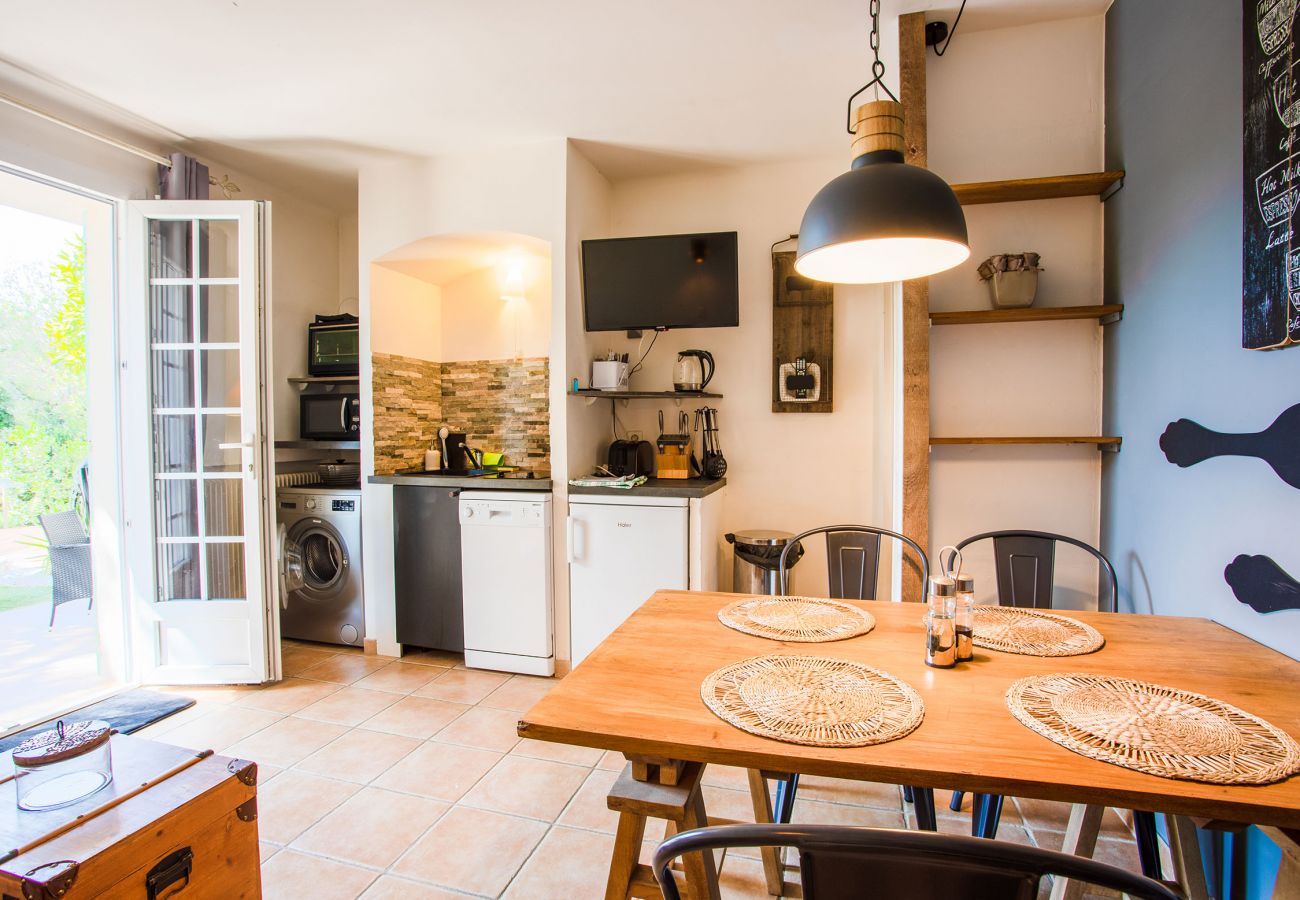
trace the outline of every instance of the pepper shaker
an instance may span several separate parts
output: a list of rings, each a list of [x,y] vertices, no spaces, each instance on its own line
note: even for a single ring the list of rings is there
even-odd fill
[[[955,587],[956,591],[954,621],[956,640],[956,661],[961,662],[973,660],[974,594],[974,577],[961,572],[955,578]]]
[[[929,611],[927,615],[927,632],[926,665],[938,668],[951,668],[956,665],[956,637],[954,617],[955,607],[955,584],[952,579],[944,577],[931,577],[929,584]]]

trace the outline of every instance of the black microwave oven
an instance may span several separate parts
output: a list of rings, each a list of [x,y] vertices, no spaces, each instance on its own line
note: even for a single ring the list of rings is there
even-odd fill
[[[300,397],[300,437],[309,440],[359,440],[360,428],[360,416],[359,393],[355,392],[304,393]]]
[[[317,316],[317,320],[308,326],[308,374],[315,377],[328,376],[355,376],[359,374],[359,324],[355,316],[348,315],[338,316]]]

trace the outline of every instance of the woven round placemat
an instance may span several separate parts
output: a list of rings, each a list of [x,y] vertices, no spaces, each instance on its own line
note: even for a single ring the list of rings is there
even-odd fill
[[[707,676],[701,686],[701,699],[716,715],[743,731],[790,743],[831,747],[855,747],[887,742],[907,735],[919,725],[925,712],[922,700],[910,686],[881,670],[852,661],[804,656],[757,656],[726,666]]]
[[[1288,734],[1257,717],[1213,698],[1169,687],[1119,677],[1077,673],[1030,676],[1013,683],[1005,695],[1007,707],[1020,722],[1045,737],[1081,755],[1142,772],[1165,777],[1222,784],[1267,784],[1284,779],[1300,770],[1300,746]]]
[[[1046,657],[1083,655],[1100,649],[1105,643],[1104,638],[1095,628],[1069,617],[1034,609],[998,606],[976,605],[974,609],[973,643],[978,647],[1016,654]]]
[[[747,634],[769,639],[799,642],[821,642],[843,640],[867,633],[875,627],[875,618],[856,606],[830,599],[793,596],[771,596],[746,599],[725,606],[718,613],[719,620],[728,627]]]

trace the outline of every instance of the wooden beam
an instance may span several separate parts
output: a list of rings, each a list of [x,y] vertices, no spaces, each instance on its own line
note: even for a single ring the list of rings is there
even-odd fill
[[[975,183],[955,184],[952,187],[962,205],[967,205],[1103,195],[1114,186],[1122,182],[1125,174],[1122,170],[1104,172]]]
[[[902,494],[902,532],[924,547],[929,547],[929,393],[929,279],[918,279],[903,283],[902,314],[903,489]],[[928,161],[927,127],[925,13],[911,13],[899,17],[899,50],[900,96],[904,111],[905,158],[909,164],[925,167]],[[925,597],[919,567],[909,554],[904,554],[901,597],[906,601],[920,601]]]

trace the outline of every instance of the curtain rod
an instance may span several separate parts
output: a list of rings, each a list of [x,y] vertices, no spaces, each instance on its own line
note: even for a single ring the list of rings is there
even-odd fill
[[[48,112],[0,92],[0,102],[24,111],[50,122],[90,138],[171,169],[172,164],[170,159],[160,155],[109,136],[77,125]]]

